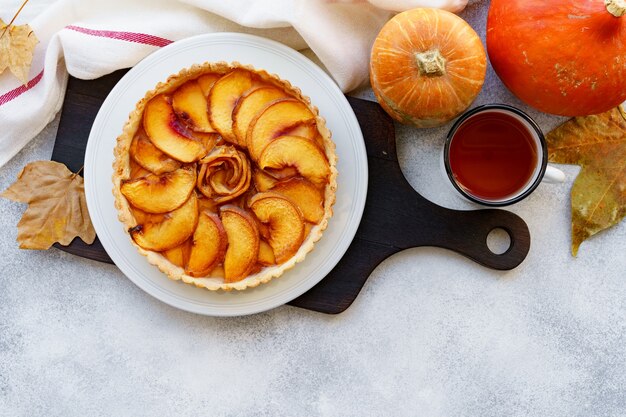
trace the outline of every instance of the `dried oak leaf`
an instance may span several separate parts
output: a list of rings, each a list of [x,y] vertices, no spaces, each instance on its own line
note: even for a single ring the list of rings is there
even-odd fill
[[[12,25],[8,27],[0,18],[0,57],[0,75],[8,67],[13,74],[24,84],[28,84],[28,75],[33,57],[35,45],[38,43],[38,39],[28,24],[16,26]]]
[[[63,164],[51,161],[38,161],[27,164],[21,171],[16,182],[3,192],[1,196],[17,202],[28,203],[28,207],[19,222],[17,239],[22,249],[48,249],[55,241],[67,246],[77,235],[88,244],[93,243],[96,235],[88,213],[84,191],[84,182],[81,176],[73,173]]]
[[[581,243],[591,236],[618,223],[626,214],[626,115],[621,107],[598,115],[573,118],[558,127],[547,135],[547,139],[550,162],[580,165],[582,169],[575,181],[571,193],[572,219],[572,252],[575,257]]]

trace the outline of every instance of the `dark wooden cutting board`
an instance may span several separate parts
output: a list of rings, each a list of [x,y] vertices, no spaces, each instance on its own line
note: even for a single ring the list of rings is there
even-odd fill
[[[422,246],[433,246],[446,248],[459,253],[487,267],[502,270],[513,269],[525,259],[530,247],[530,235],[526,223],[514,213],[498,209],[460,211],[443,208],[425,199],[413,189],[402,174],[396,155],[394,126],[392,121],[377,103],[348,97],[363,132],[368,158],[369,179],[367,199],[361,223],[354,239],[346,253],[333,270],[316,286],[288,304],[324,313],[335,314],[346,310],[357,296],[369,275],[380,262],[403,249]],[[127,70],[121,70],[96,80],[85,81],[70,77],[52,159],[64,163],[75,173],[83,164],[86,144],[93,121],[104,99]],[[68,247],[57,245],[62,250],[80,256],[104,262],[113,263],[97,238],[91,246],[76,238]],[[510,235],[511,245],[505,253],[497,255],[489,250],[486,243],[488,234],[495,228],[502,228]]]

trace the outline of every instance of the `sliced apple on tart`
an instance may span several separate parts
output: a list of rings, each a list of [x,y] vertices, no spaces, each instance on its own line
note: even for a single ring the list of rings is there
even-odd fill
[[[200,132],[215,132],[209,121],[207,99],[202,90],[199,84],[196,80],[190,80],[178,88],[172,95],[172,107],[179,118],[183,120],[190,129]]]
[[[191,250],[191,245],[192,241],[191,238],[184,242],[180,245],[170,249],[161,252],[163,256],[175,265],[179,267],[184,268],[189,258],[189,254]]]
[[[256,189],[261,192],[267,191],[276,185],[279,180],[265,171],[256,168],[253,172],[253,179]]]
[[[269,104],[274,101],[283,98],[290,98],[285,92],[273,86],[262,86],[248,91],[240,98],[233,110],[232,115],[233,122],[232,127],[238,143],[245,148],[246,145],[246,135],[250,124],[259,112]]]
[[[253,84],[252,75],[249,71],[241,69],[236,69],[217,80],[211,89],[208,97],[209,107],[209,119],[211,124],[222,136],[226,141],[237,144],[237,139],[233,131],[233,123],[232,116],[233,110],[238,100],[245,92],[251,88]]]
[[[311,181],[314,185],[320,187],[327,184],[330,173],[330,166],[325,154],[315,143],[305,138],[294,136],[282,136],[270,142],[265,148],[259,157],[258,164],[261,169],[280,169],[286,167],[294,167],[300,175]]]
[[[214,73],[207,73],[209,74],[204,74],[200,76],[196,79],[205,97],[209,98],[208,97],[211,89],[217,80],[219,80],[222,76],[222,74]]]
[[[182,164],[161,151],[155,146],[153,144],[145,133],[143,129],[140,129],[132,140],[129,152],[134,161],[142,167],[151,172],[156,174],[160,174],[178,169]]]
[[[167,214],[161,214],[149,213],[139,209],[135,207],[130,206],[130,210],[135,221],[135,224],[158,223],[165,219]]]
[[[323,148],[324,146],[323,139],[319,133],[316,122],[315,120],[310,120],[297,124],[291,129],[285,135],[294,136],[298,136],[306,138],[311,140],[319,146]]]
[[[307,180],[303,178],[293,178],[285,181],[281,181],[271,188],[271,191],[276,192],[286,197],[294,203],[300,210],[305,220],[316,224],[320,222],[324,215],[324,209],[323,204],[324,200],[324,196],[317,187]]]
[[[250,208],[261,222],[269,224],[269,237],[268,242],[272,249],[277,263],[282,263],[292,257],[302,244],[304,237],[304,221],[300,211],[290,200],[278,193],[266,192],[257,194],[251,199]]]
[[[194,138],[177,116],[165,95],[161,94],[153,98],[146,104],[143,117],[143,126],[145,131],[154,145],[163,152],[177,160],[186,163],[190,163],[196,161],[206,155],[207,151],[204,147],[201,142]]]
[[[313,120],[316,118],[307,105],[300,101],[295,99],[281,99],[274,102],[268,106],[253,119],[249,126],[246,137],[246,142],[249,154],[253,160],[257,161],[261,153],[269,143],[278,137],[282,136],[301,123]]]
[[[276,264],[274,253],[270,245],[264,240],[260,240],[259,245],[258,262],[262,265],[267,266]]]
[[[222,140],[220,135],[218,133],[192,132],[192,136],[202,143],[207,153],[211,152],[215,146],[219,144]]]
[[[152,173],[152,172],[146,169],[140,165],[133,159],[131,158],[129,162],[129,167],[130,175],[129,179],[134,179],[136,178],[145,176]]]
[[[232,205],[221,206],[220,215],[228,240],[228,247],[226,251],[224,262],[225,282],[230,283],[238,281],[246,277],[255,266],[258,258],[259,242],[259,234],[254,220],[250,214],[239,207]]]
[[[129,233],[137,245],[144,249],[159,252],[165,251],[180,245],[193,235],[198,221],[197,199],[195,193],[192,193],[188,200],[179,208],[167,214],[163,220],[159,222],[154,222],[148,221],[144,223],[140,223],[129,229]]]
[[[207,211],[200,212],[197,226],[192,238],[190,251],[188,260],[185,267],[185,272],[189,275],[195,277],[201,277],[206,275],[223,261],[226,251],[228,241],[225,229],[218,215]]]
[[[128,180],[123,180],[120,187],[121,192],[132,205],[148,213],[165,213],[174,210],[182,205],[188,199],[196,184],[196,176],[195,167],[186,167],[174,171],[159,175],[151,174],[136,179]]]

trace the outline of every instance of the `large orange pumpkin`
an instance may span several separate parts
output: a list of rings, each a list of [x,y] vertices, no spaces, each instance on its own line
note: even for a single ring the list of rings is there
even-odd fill
[[[620,17],[626,10],[626,0],[492,0],[489,11],[487,29],[487,44],[490,60],[496,72],[506,86],[524,102],[544,112],[566,116],[579,116],[602,113],[616,106],[626,100],[626,19]]]
[[[486,55],[480,39],[474,30],[460,17],[443,10],[419,8],[398,14],[383,26],[373,45],[370,64],[370,79],[372,88],[381,106],[397,121],[421,127],[435,127],[446,123],[467,109],[479,93],[484,82],[486,67]]]

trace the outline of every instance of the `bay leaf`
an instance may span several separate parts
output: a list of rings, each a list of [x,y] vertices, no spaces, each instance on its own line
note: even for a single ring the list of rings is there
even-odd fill
[[[577,164],[582,168],[573,185],[571,192],[572,222],[572,252],[575,257],[582,242],[594,235],[620,222],[626,215],[626,115],[623,108],[619,107],[598,115],[572,118],[548,134],[546,138],[548,146],[549,158],[551,162],[567,164]]]

